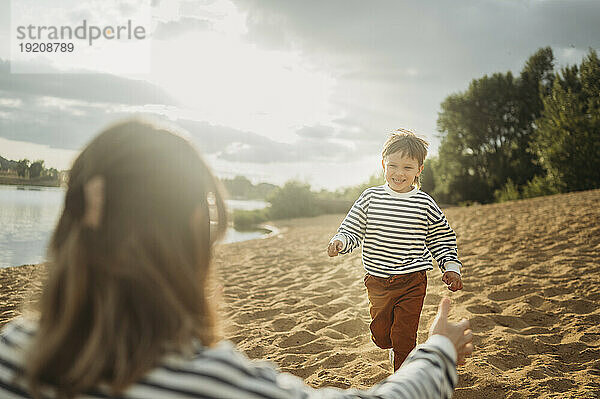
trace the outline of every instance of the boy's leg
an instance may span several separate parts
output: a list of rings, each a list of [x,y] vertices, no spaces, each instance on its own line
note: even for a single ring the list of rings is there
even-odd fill
[[[389,279],[377,277],[367,274],[364,279],[365,286],[366,286],[370,304],[370,313],[372,321],[370,323],[371,337],[374,343],[380,348],[385,349],[392,348],[392,344],[390,332],[394,316],[394,306],[396,299],[391,296],[392,292],[389,289]]]
[[[394,306],[393,315],[393,321],[390,334],[394,353],[394,372],[398,369],[412,350],[416,346],[417,332],[424,299],[426,292],[427,282],[426,271],[410,273],[410,280],[406,281],[401,287],[394,287],[395,289],[403,291]]]

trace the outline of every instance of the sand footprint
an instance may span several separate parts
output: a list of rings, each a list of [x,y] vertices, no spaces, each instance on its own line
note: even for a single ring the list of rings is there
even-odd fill
[[[600,333],[583,333],[585,334],[581,337],[581,341],[596,345],[600,344]],[[600,359],[600,356],[598,356],[598,359]]]
[[[550,379],[540,382],[540,385],[546,386],[550,388],[554,392],[564,392],[569,390],[574,387],[575,387],[574,383],[570,380],[566,378],[550,378]]]
[[[490,318],[495,321],[498,325],[515,329],[520,329],[530,326],[520,317],[513,316],[507,315],[494,315]]]
[[[347,336],[352,338],[360,336],[366,333],[369,327],[366,323],[359,319],[351,319],[353,320],[348,320],[338,323],[331,325],[331,329],[332,329],[346,335]]]
[[[498,353],[486,356],[487,361],[493,366],[503,371],[511,370],[516,368],[530,365],[531,361],[524,353],[514,352],[509,355],[504,353]]]
[[[314,333],[330,325],[330,322],[329,322],[322,320],[314,320],[310,322],[305,326],[306,330],[307,330]]]
[[[495,304],[490,305],[482,304],[476,304],[478,305],[474,305],[468,306],[467,305],[466,310],[474,314],[481,314],[498,313],[502,312],[499,306]]]
[[[471,318],[470,323],[472,329],[474,333],[479,333],[491,330],[497,325],[493,320],[486,316],[477,315]]]
[[[315,340],[317,336],[307,331],[298,331],[288,336],[280,341],[279,346],[285,348],[289,347],[293,347],[303,345]]]
[[[544,297],[554,297],[560,295],[569,294],[573,292],[575,288],[571,287],[559,286],[555,286],[553,287],[547,288],[542,291]]]
[[[328,303],[317,308],[316,311],[322,315],[325,319],[328,319],[344,310],[349,308],[349,305],[344,303]]]
[[[316,340],[303,345],[297,346],[291,346],[287,348],[288,353],[303,354],[322,354],[333,349],[335,347],[330,343],[322,339]]]
[[[284,317],[280,316],[271,322],[271,326],[274,331],[280,332],[285,331],[289,331],[297,324],[297,320],[294,318],[288,317]]]
[[[587,300],[579,299],[574,299],[570,300],[558,301],[559,305],[563,307],[565,312],[568,313],[583,314],[587,314],[591,313],[597,309],[599,305],[593,302]]]
[[[321,362],[321,366],[325,369],[344,367],[348,363],[356,358],[356,355],[352,354],[336,353],[326,358]]]
[[[338,297],[335,295],[320,295],[322,296],[317,296],[310,299],[308,300],[318,306],[322,306],[336,299]]]
[[[330,386],[343,389],[350,388],[351,384],[349,380],[334,373],[328,370],[322,370],[317,373],[317,377],[322,381],[317,385],[320,387],[326,386]]]
[[[555,325],[559,320],[558,316],[551,313],[534,310],[529,310],[525,312],[519,317],[528,325],[531,326],[540,326]]]
[[[596,348],[591,348],[589,347],[579,353],[578,358],[578,359],[581,363],[596,362],[600,359],[600,349]]]
[[[493,291],[488,295],[488,299],[495,301],[504,301],[514,299],[530,293],[523,289],[510,289],[506,290]]]
[[[330,328],[325,328],[320,334],[330,338],[334,340],[342,341],[347,339],[347,336],[341,333]]]

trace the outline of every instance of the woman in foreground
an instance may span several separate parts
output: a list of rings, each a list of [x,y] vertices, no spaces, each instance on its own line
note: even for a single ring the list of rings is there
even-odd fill
[[[226,230],[226,211],[218,183],[195,149],[184,139],[168,130],[138,121],[129,121],[112,126],[96,137],[77,158],[71,170],[64,208],[50,244],[49,275],[36,309],[6,325],[0,336],[0,398],[102,398],[113,397],[136,398],[428,398],[450,398],[457,380],[456,365],[472,352],[472,336],[466,320],[456,324],[447,322],[449,299],[443,300],[428,341],[416,348],[396,373],[369,391],[311,388],[292,375],[278,372],[268,364],[251,362],[226,342],[218,342],[215,333],[215,304],[211,303],[210,266],[212,244]]]

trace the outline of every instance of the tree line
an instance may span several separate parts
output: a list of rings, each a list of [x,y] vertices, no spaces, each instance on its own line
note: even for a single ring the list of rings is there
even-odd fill
[[[19,178],[28,179],[39,179],[58,180],[59,176],[59,171],[54,168],[46,168],[43,160],[37,160],[33,162],[27,159],[22,159],[18,161],[13,161],[0,157],[0,170],[4,175],[16,174]]]
[[[253,210],[234,210],[233,215],[233,224],[238,229],[245,229],[252,228],[261,223],[272,220],[317,216],[322,214],[339,213],[347,212],[356,198],[345,195],[345,191],[353,191],[353,187],[331,192],[325,190],[313,191],[308,183],[289,179],[283,186],[275,186],[264,198],[269,204],[265,209]]]
[[[600,61],[595,50],[590,49],[579,65],[568,66],[558,71],[554,71],[554,57],[550,46],[538,50],[529,58],[518,76],[513,76],[512,72],[498,73],[472,80],[467,90],[449,96],[442,102],[437,124],[441,142],[437,156],[427,160],[422,177],[423,189],[433,195],[439,202],[453,204],[485,203],[533,197],[564,192],[600,188]]]
[[[263,200],[278,186],[268,183],[264,183],[253,184],[247,177],[238,175],[231,179],[225,178],[220,178],[220,180],[230,197],[234,199],[258,199]]]

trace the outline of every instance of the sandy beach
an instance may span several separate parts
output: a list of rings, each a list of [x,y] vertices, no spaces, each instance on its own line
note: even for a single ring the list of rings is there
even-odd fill
[[[441,274],[437,268],[428,273],[428,290],[419,328],[419,343],[424,341],[441,297],[448,294],[453,300],[453,318],[470,318],[474,334],[475,353],[459,371],[460,379],[454,398],[600,398],[600,189],[499,204],[444,209],[447,217],[458,236],[459,254],[464,266],[463,273],[464,289],[456,293],[449,292],[440,280]],[[278,222],[280,233],[270,238],[220,245],[216,249],[214,265],[223,288],[222,309],[222,333],[250,357],[270,360],[315,387],[326,386],[367,388],[388,376],[391,371],[386,352],[377,348],[370,340],[368,304],[359,252],[330,259],[324,249],[344,215],[329,215],[319,217]],[[43,265],[0,269],[0,325],[17,316],[27,292],[39,290]]]

